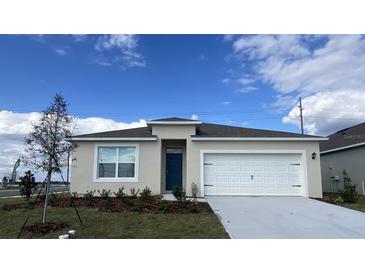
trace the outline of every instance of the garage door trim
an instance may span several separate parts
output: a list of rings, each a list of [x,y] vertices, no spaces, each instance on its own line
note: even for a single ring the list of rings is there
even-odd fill
[[[204,184],[205,180],[204,175],[204,164],[205,154],[301,154],[304,176],[304,197],[309,197],[308,184],[307,166],[306,151],[304,150],[200,150],[200,171],[201,183],[200,181],[201,196],[204,197],[205,195]]]

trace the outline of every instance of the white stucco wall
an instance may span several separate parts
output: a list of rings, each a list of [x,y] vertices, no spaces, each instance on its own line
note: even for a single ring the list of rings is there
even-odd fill
[[[153,193],[160,193],[160,176],[161,150],[158,143],[155,141],[142,141],[138,143],[139,149],[139,155],[138,182],[94,182],[93,174],[96,167],[94,163],[95,151],[95,145],[112,144],[116,146],[121,145],[128,145],[135,144],[135,142],[88,142],[77,142],[78,146],[73,154],[74,161],[72,162],[71,179],[71,192],[84,193],[89,190],[96,190],[109,189],[115,192],[121,187],[125,186],[125,192],[129,195],[131,187],[142,189],[147,186],[151,189]]]
[[[93,182],[93,176],[94,162],[95,144],[103,144],[99,142],[84,141],[78,142],[79,146],[73,155],[76,160],[72,163],[71,180],[71,192],[85,193],[86,190],[103,189],[110,189],[113,191],[117,191],[119,187],[124,186],[128,194],[131,187],[143,189],[147,184],[155,195],[164,191],[161,173],[162,154],[161,139],[186,139],[186,174],[184,179],[188,195],[191,195],[191,185],[194,181],[200,188],[201,172],[201,167],[200,158],[201,150],[305,150],[307,171],[308,191],[310,197],[322,197],[322,191],[319,146],[318,141],[221,141],[191,141],[191,135],[195,135],[195,126],[161,126],[153,125],[153,134],[158,136],[158,141],[144,141],[138,142],[139,146],[139,178],[138,182]],[[107,142],[107,144],[123,145],[132,144],[129,142]],[[314,161],[311,156],[314,151],[317,157]]]

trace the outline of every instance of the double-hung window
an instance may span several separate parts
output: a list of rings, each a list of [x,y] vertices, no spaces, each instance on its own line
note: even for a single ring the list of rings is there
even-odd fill
[[[108,179],[112,179],[112,181],[135,181],[137,178],[137,146],[98,146],[96,152],[97,150],[97,160],[96,175],[96,179],[100,181],[105,181]]]

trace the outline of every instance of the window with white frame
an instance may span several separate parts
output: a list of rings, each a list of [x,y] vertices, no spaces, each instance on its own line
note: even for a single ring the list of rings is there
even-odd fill
[[[136,146],[120,146],[116,147],[104,146],[99,146],[97,150],[97,178],[113,178],[117,179],[130,178],[136,178]]]

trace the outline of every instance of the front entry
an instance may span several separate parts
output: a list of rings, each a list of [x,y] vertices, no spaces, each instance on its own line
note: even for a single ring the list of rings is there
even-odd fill
[[[182,187],[183,165],[183,158],[182,149],[166,149],[166,191],[171,191],[176,187]]]

